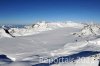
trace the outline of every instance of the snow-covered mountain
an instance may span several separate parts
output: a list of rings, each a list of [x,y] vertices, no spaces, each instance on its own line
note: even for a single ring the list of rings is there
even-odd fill
[[[56,23],[58,22],[54,23],[46,23],[44,20],[43,22],[34,24],[27,26],[24,27],[26,28],[11,28],[9,31],[10,33],[16,36],[24,36],[31,35],[42,32],[43,31],[53,30],[58,28],[67,27],[82,27],[83,25],[82,24],[67,22],[69,23]],[[4,31],[1,27],[0,32],[1,33],[0,36],[3,37],[9,37],[7,34],[7,36],[4,34],[3,36]]]
[[[9,31],[11,34],[15,36],[15,38],[12,38],[9,34],[5,33],[5,32],[1,27],[0,32],[0,55],[1,53],[0,59],[0,66],[99,66],[100,52],[100,26],[95,24],[86,24],[70,22],[62,23],[49,23],[41,22],[43,23],[39,23],[28,26],[25,26],[25,28],[11,28]],[[3,60],[6,59],[8,59],[8,61]],[[82,63],[84,62],[82,61],[88,61],[86,62]],[[1,57],[2,55],[4,58]],[[65,62],[66,61],[68,62]]]

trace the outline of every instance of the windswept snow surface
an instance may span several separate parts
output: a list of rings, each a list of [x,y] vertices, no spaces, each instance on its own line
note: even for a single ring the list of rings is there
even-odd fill
[[[100,43],[99,30],[99,25],[89,24],[85,25],[87,24],[73,23],[48,23],[42,22],[44,23],[39,23],[29,26],[24,27],[26,28],[11,28],[10,33],[16,36],[17,37],[13,38],[7,34],[5,32],[3,29],[0,29],[0,52],[1,56],[2,54],[7,56],[7,58],[11,59],[12,62],[10,63],[9,64],[4,61],[3,60],[1,64],[0,62],[0,66],[33,66],[31,65],[35,66],[35,64],[40,64],[39,66],[42,66],[41,64],[39,63],[44,63],[44,65],[43,66],[47,66],[51,65],[52,66],[93,66],[91,65],[96,66],[100,63],[99,62],[99,55],[97,57],[93,57],[96,58],[98,57],[98,59],[94,60],[91,61],[95,62],[93,64],[89,63],[86,63],[82,64],[82,61],[80,62],[80,59],[75,59],[74,62],[73,61],[68,61],[68,63],[60,63],[60,62],[57,64],[53,62],[60,57],[66,57],[68,56],[73,57],[73,56],[77,57],[79,56],[80,58],[80,54],[82,55],[81,58],[82,60],[85,56],[85,60],[91,60],[92,56],[91,58],[90,56],[94,55],[99,54],[100,49]],[[85,51],[97,52],[98,53],[84,54],[86,53],[81,54],[82,52],[86,52]],[[77,62],[78,60],[80,63]],[[49,62],[48,59],[50,60]],[[52,60],[49,59],[54,59]]]

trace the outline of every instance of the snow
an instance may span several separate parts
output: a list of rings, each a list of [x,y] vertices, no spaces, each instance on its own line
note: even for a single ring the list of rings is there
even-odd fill
[[[72,23],[69,22],[65,23],[67,22],[63,23],[62,22],[60,23],[56,23],[58,22],[52,23],[45,23],[45,21],[40,22],[42,23],[37,23],[32,25],[26,26],[24,27],[26,28],[11,28],[9,31],[12,35],[17,36],[24,36],[36,34],[44,31],[52,30],[65,27],[75,27],[76,28],[84,26],[82,25],[84,24]],[[3,31],[5,30],[1,29],[0,30],[1,35],[0,33],[0,35],[4,37],[10,37],[7,35],[3,34],[4,32]]]
[[[100,40],[99,36],[100,32],[99,25],[93,24],[92,25],[90,24],[72,23],[73,22],[59,23],[49,23],[41,22],[43,23],[39,23],[28,26],[25,26],[25,28],[12,28],[9,30],[12,35],[13,35],[17,37],[13,38],[8,34],[6,33],[5,32],[1,27],[0,32],[0,54],[4,54],[5,55],[10,59],[13,61],[13,62],[9,64],[5,63],[6,64],[1,64],[0,66],[30,66],[41,63],[52,63],[53,61],[54,60],[60,57],[73,55],[76,54],[86,51],[97,52],[97,50],[99,55],[100,47]],[[60,62],[57,64],[51,64],[51,66],[97,66],[99,63],[99,57],[97,60],[96,57],[90,57],[90,55],[87,56],[89,57],[84,57],[84,54],[82,58],[74,60],[76,62],[71,61],[71,64],[70,62],[66,63],[60,63]],[[42,60],[44,61],[40,62],[40,58],[47,59],[52,59],[53,57],[53,60],[48,62],[47,60]],[[82,64],[83,60],[88,60],[95,63],[83,63]],[[95,58],[96,60],[93,59]]]
[[[100,26],[94,24],[90,25],[92,24],[88,25],[85,25],[83,29],[81,30],[80,34],[83,35],[100,35]]]
[[[9,34],[5,33],[6,32],[2,29],[0,29],[0,38],[4,37],[8,37],[11,38],[11,36]]]
[[[0,65],[1,66],[33,66],[31,64],[23,62],[14,62],[10,64],[8,64]]]
[[[73,62],[65,63],[55,64],[51,66],[98,66],[99,61],[98,60],[94,60],[94,57],[85,57],[87,58],[82,58],[77,60]]]

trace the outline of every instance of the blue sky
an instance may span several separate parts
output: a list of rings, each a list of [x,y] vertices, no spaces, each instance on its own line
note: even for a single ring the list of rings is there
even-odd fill
[[[69,20],[80,22],[84,22],[91,21],[100,22],[100,0],[0,0],[0,24],[29,24],[34,22],[43,20],[50,21],[67,21],[65,20],[71,21]]]

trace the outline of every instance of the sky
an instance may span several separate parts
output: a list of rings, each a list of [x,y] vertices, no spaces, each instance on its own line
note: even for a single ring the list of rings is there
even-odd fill
[[[96,22],[100,22],[100,0],[0,0],[0,24],[28,24],[33,23],[39,21],[45,21],[43,20],[48,21],[69,21],[84,22],[92,22],[90,21]]]

